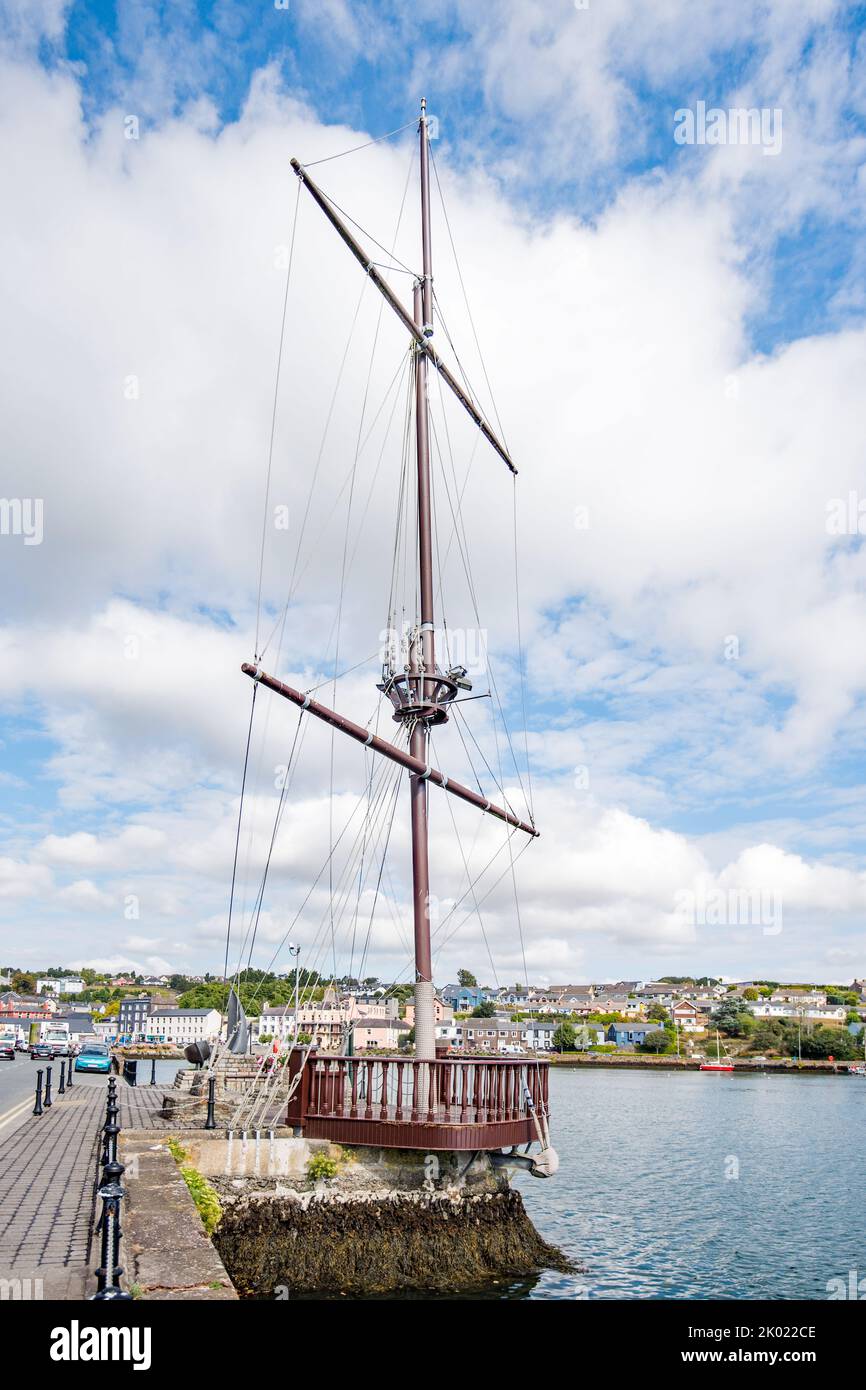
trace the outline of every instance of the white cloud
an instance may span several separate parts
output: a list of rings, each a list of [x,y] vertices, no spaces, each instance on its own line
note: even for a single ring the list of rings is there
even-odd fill
[[[533,219],[481,177],[451,177],[442,163],[451,219],[520,477],[522,581],[541,840],[520,863],[529,967],[565,970],[647,953],[711,963],[714,950],[778,950],[767,943],[707,942],[673,911],[678,888],[777,876],[797,909],[845,915],[860,909],[860,878],[849,869],[748,840],[727,858],[667,826],[677,808],[807,783],[850,732],[866,683],[865,553],[825,531],[826,501],[857,487],[862,473],[864,334],[858,330],[806,339],[768,359],[749,353],[745,324],[761,293],[744,262],[734,175],[710,164],[696,185],[676,173],[630,183],[593,227],[563,215]],[[44,770],[60,784],[58,827],[16,830],[15,861],[0,861],[3,895],[50,894],[51,871],[90,874],[58,889],[56,933],[132,891],[141,899],[141,946],[194,938],[212,966],[221,949],[250,686],[237,667],[252,651],[262,492],[282,284],[274,249],[286,245],[294,206],[285,155],[315,158],[364,139],[364,132],[323,127],[264,72],[238,122],[218,131],[201,107],[125,142],[118,108],[84,131],[74,76],[7,65],[2,131],[9,154],[6,195],[16,217],[0,243],[0,282],[13,354],[2,390],[11,476],[4,488],[45,496],[45,543],[27,550],[0,544],[8,619],[0,634],[0,693],[10,714],[35,713],[53,745]],[[288,505],[294,530],[267,530],[264,631],[279,617],[337,365],[364,280],[305,200],[301,208],[271,498]],[[538,5],[511,6],[490,45],[488,75],[510,72],[515,44],[526,49],[521,81],[502,93],[509,114],[555,107],[577,46],[580,78],[566,120],[592,104],[604,147],[622,139],[621,83],[643,46],[648,19],[626,36],[622,6],[565,16],[556,42]],[[300,554],[303,581],[289,615],[279,666],[304,688],[325,678],[345,515],[337,506],[354,450],[378,305],[366,291]],[[385,619],[397,460],[392,449],[377,473],[378,434],[358,469],[366,521],[348,579],[340,665],[374,654]],[[273,861],[275,896],[258,925],[263,948],[280,941],[327,843],[330,736],[311,732]],[[483,622],[493,632],[503,685],[514,690],[512,585],[504,582],[512,497],[505,471],[479,449],[463,501]],[[338,201],[385,240],[402,198],[408,149],[383,146],[321,172]],[[249,912],[276,803],[274,772],[286,760],[297,717],[275,698],[252,761],[242,903]],[[483,913],[509,974],[521,958],[507,881]],[[680,51],[704,53],[741,30],[730,6],[712,6]],[[471,339],[437,221],[437,288],[460,343]],[[364,720],[375,706],[374,666],[341,680],[337,703]],[[335,820],[350,813],[364,755],[337,748]],[[385,319],[371,392],[378,403],[406,345]],[[433,840],[437,873],[452,893],[463,868],[443,812]],[[455,552],[445,582],[450,622],[475,622]],[[443,969],[486,954],[476,922],[442,952]],[[370,951],[390,967],[402,951],[399,929],[383,915]],[[454,731],[443,731],[436,748],[452,775],[468,775]],[[623,61],[592,76],[585,46],[605,57],[616,38]],[[470,427],[451,416],[459,468],[473,445]],[[488,758],[495,754],[482,701],[473,726]],[[590,797],[571,788],[574,764],[589,767]],[[674,33],[684,11],[672,4],[657,21]],[[395,827],[396,863],[405,865],[405,824]],[[418,251],[406,233],[397,248],[414,265]],[[740,655],[724,660],[730,635]]]
[[[3,856],[0,860],[0,898],[29,898],[50,890],[52,879],[51,873],[47,868]]]

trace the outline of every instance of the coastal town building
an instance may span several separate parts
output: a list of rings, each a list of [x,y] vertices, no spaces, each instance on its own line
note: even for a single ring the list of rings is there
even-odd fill
[[[771,1000],[746,1001],[746,1007],[758,1018],[786,1020],[800,1020],[814,1022],[844,1024],[849,1009],[843,1005],[814,1004],[809,1005],[796,1002]]]
[[[454,1008],[437,995],[434,999],[434,1023],[444,1023],[452,1021],[454,1017]],[[404,1018],[409,1027],[414,1027],[415,1017],[415,1006],[412,1000],[406,1002]],[[365,1014],[372,1012],[365,1009]]]
[[[373,1048],[385,1051],[397,1049],[411,1031],[409,1025],[401,1019],[390,1017],[381,1018],[371,1017],[362,1017],[353,1022],[353,1034],[355,1051]]]
[[[172,1042],[182,1045],[197,1041],[215,1041],[219,1036],[223,1016],[215,1009],[174,1009],[158,1007],[146,1019],[146,1038],[151,1041]]]
[[[696,1004],[690,1000],[681,1000],[671,1006],[670,1015],[673,1022],[682,1032],[693,1033],[702,1031],[705,1026],[705,1019],[699,1011]]]
[[[147,1021],[150,1014],[153,1001],[151,996],[136,996],[122,999],[119,1004],[118,1019],[118,1037],[123,1040],[133,1041],[143,1041],[147,1033]]]
[[[41,977],[36,979],[36,994],[51,993],[58,995],[82,993],[86,987],[83,978],[77,976],[71,977]]]
[[[466,1052],[514,1053],[522,1051],[523,1041],[523,1025],[510,1020],[493,1018],[470,1018],[457,1023],[457,1047]]]
[[[662,1025],[656,1022],[629,1020],[625,1022],[615,1022],[610,1024],[606,1036],[607,1041],[615,1043],[618,1048],[633,1048],[643,1044],[650,1033],[662,1030]]]
[[[21,1019],[37,1020],[51,1017],[56,1010],[56,1003],[50,1000],[17,994],[13,991],[8,991],[0,994],[0,1017],[5,1021],[12,1016]]]

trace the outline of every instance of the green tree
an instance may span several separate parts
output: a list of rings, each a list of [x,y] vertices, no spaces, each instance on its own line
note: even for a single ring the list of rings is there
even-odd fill
[[[750,1049],[757,1053],[762,1053],[779,1051],[782,1047],[784,1039],[784,1029],[780,1020],[759,1020],[749,1042]]]
[[[477,1018],[491,1018],[495,1016],[495,1007],[491,1001],[485,1000],[476,1006],[472,1011],[470,1016]]]
[[[669,1011],[665,1006],[659,1003],[653,1003],[647,1011],[647,1018],[651,1020],[666,1023],[669,1019]]]
[[[642,1051],[649,1053],[659,1054],[669,1050],[671,1046],[671,1037],[668,1030],[663,1028],[647,1034],[644,1041],[640,1046]]]
[[[759,997],[759,993],[757,989],[753,987],[749,987],[743,991],[743,996],[744,1000],[753,1001],[757,1001]]]
[[[563,1021],[555,1028],[552,1038],[552,1045],[555,1051],[562,1053],[575,1050],[577,1039],[576,1031],[573,1025],[567,1021]]]
[[[477,987],[477,978],[469,971],[461,968],[457,973],[458,982],[461,988],[473,988]]]
[[[719,1006],[712,1012],[712,1025],[732,1037],[741,1037],[751,1030],[753,1017],[739,999],[727,998],[721,1002]]]
[[[20,993],[29,994],[34,993],[36,986],[36,981],[35,976],[27,972],[17,971],[12,975],[11,984],[13,990]]]
[[[819,1026],[810,1032],[801,1034],[801,1052],[804,1059],[825,1059],[831,1056],[838,1060],[850,1060],[859,1059],[861,1050],[855,1037],[846,1030],[836,1030],[829,1027]]]

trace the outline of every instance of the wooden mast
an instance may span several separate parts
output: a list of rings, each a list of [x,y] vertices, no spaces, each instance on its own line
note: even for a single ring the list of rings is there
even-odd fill
[[[457,695],[462,667],[446,673],[437,671],[434,633],[431,486],[428,377],[432,365],[512,472],[518,472],[505,447],[495,435],[476,404],[456,380],[429,341],[433,333],[429,153],[426,99],[422,99],[419,127],[422,256],[422,272],[414,287],[413,314],[409,314],[328,200],[296,158],[290,161],[293,169],[355,257],[412,336],[414,357],[416,434],[418,571],[420,608],[418,625],[411,636],[408,667],[379,686],[395,706],[395,720],[406,725],[410,737],[408,753],[268,674],[255,663],[244,663],[242,671],[309,713],[406,768],[410,775],[410,795],[415,973],[415,1051],[418,1061],[435,1060],[435,1024],[430,923],[428,781],[534,838],[539,834],[535,827],[429,765],[430,727],[448,720],[448,705]]]
[[[408,718],[410,726],[410,755],[428,765],[429,722],[422,705],[431,697],[433,682],[424,678],[435,675],[430,458],[429,439],[427,354],[415,347],[416,445],[420,624],[409,661],[413,672],[420,667],[419,693],[422,709]],[[415,1055],[422,1060],[435,1059],[434,997],[430,929],[430,894],[428,848],[429,839],[426,777],[410,775],[411,830],[415,967]],[[422,275],[414,290],[414,322],[425,338],[432,336],[432,264],[429,189],[429,156],[426,102],[422,97],[419,127],[422,249]]]

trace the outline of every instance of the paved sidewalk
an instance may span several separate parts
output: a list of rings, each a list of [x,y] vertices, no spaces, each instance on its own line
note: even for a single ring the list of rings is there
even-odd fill
[[[98,1263],[98,1245],[92,1248],[96,1184],[100,1173],[101,1129],[105,1119],[106,1085],[76,1082],[64,1096],[55,1095],[53,1106],[40,1117],[33,1116],[0,1143],[0,1280],[42,1281],[40,1296],[37,1285],[22,1283],[21,1295],[49,1299],[83,1299],[95,1290],[93,1271]],[[118,1083],[119,1121],[122,1128],[168,1128],[158,1113],[165,1088],[134,1088]]]

